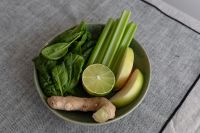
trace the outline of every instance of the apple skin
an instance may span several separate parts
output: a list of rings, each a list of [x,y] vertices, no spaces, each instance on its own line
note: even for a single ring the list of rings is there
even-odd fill
[[[116,78],[115,90],[118,90],[122,88],[125,84],[129,77],[131,73],[134,61],[134,54],[133,49],[128,47],[126,50],[123,58],[117,71]]]
[[[125,106],[132,102],[139,94],[142,88],[144,77],[143,79],[143,75],[139,69],[135,69],[133,73],[130,76],[130,77],[124,87],[112,97],[111,97],[110,101],[118,108]]]

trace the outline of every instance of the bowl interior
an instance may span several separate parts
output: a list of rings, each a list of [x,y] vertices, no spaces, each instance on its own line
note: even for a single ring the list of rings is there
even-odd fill
[[[144,76],[144,81],[143,85],[142,90],[139,95],[133,102],[126,106],[122,108],[117,109],[116,113],[116,117],[113,119],[102,124],[104,124],[109,123],[117,120],[121,118],[126,115],[132,111],[140,104],[144,97],[147,91],[149,82],[150,80],[150,64],[146,53],[139,43],[135,40],[134,39],[131,43],[130,47],[133,48],[134,52],[135,59],[133,68],[139,68],[143,74]],[[96,123],[92,118],[92,112],[78,112],[80,111],[74,112],[70,112],[55,110],[51,109],[48,105],[46,101],[47,98],[43,93],[41,89],[39,84],[37,75],[37,71],[35,69],[34,74],[34,79],[37,90],[42,100],[47,107],[55,114],[65,120],[81,124],[90,125],[94,125],[101,124],[103,123]],[[97,24],[92,24],[88,25],[89,30],[92,34],[92,37],[96,39],[98,38],[104,26],[105,25]],[[56,37],[53,39],[46,43],[48,44],[51,43]],[[65,32],[59,34],[59,35],[64,33]]]

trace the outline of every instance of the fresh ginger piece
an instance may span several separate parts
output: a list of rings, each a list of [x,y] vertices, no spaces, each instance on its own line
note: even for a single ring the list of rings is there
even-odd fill
[[[105,122],[110,119],[114,118],[115,116],[116,107],[107,99],[103,97],[84,98],[83,98],[72,96],[68,96],[64,97],[60,96],[52,96],[47,99],[47,101],[49,106],[54,109],[70,111],[85,111],[83,112],[90,111],[96,111],[93,115],[94,120],[97,122]]]

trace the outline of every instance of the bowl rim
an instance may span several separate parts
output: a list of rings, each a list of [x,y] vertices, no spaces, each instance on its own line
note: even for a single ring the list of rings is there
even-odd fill
[[[149,91],[149,87],[151,82],[151,65],[148,54],[147,53],[144,47],[135,40],[135,37],[131,42],[136,41],[139,46],[141,47],[144,52],[144,53],[147,58],[147,62],[149,65],[149,78],[148,83],[146,89],[146,90],[139,101],[136,103],[134,107],[129,110],[124,114],[118,117],[102,123],[98,123],[94,122],[95,123],[82,122],[78,121],[65,117],[60,114],[55,110],[49,107],[49,106],[45,100],[44,95],[41,88],[39,84],[37,73],[35,66],[34,64],[34,68],[33,74],[34,78],[34,83],[36,87],[36,89],[40,97],[40,98],[44,104],[52,113],[60,118],[65,121],[85,126],[99,126],[113,123],[127,116],[137,108],[143,101],[146,96],[148,91]],[[49,45],[47,44],[53,40],[53,39],[67,30],[68,28],[58,33],[47,41],[47,42],[44,43],[44,46]],[[88,23],[88,25],[106,25],[104,24],[98,24]]]

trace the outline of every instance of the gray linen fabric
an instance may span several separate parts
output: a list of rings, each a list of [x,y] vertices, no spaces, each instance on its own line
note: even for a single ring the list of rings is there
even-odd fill
[[[103,133],[121,132],[128,133],[132,132],[141,133],[154,133],[158,132],[169,116],[173,111],[196,78],[200,69],[200,56],[199,51],[200,35],[172,20],[150,6],[138,0],[94,0],[74,1],[66,0],[59,1],[51,0],[30,0],[2,0],[0,3],[0,79],[0,132],[5,133],[13,132],[20,133],[25,132],[29,133],[48,132],[68,132]],[[148,93],[142,104],[133,112],[121,120],[117,122],[103,126],[91,127],[87,127],[73,124],[62,120],[51,113],[42,103],[37,93],[33,83],[33,64],[31,60],[36,56],[43,45],[47,40],[59,32],[69,27],[78,23],[83,19],[87,20],[90,23],[105,23],[110,16],[117,17],[123,9],[130,9],[132,12],[132,18],[139,26],[135,37],[142,45],[146,50],[150,58],[152,69],[151,85]]]
[[[200,97],[200,80],[193,89],[191,93],[190,93],[185,101],[181,107],[177,112],[173,118],[170,122],[165,129],[163,133],[199,133],[200,131],[200,115],[199,117],[200,111],[200,103],[199,105]]]
[[[173,18],[176,18],[174,19],[178,20],[188,26],[193,29],[199,33],[200,33],[200,21],[199,19],[194,17],[183,11],[182,11],[179,9],[169,4],[169,2],[174,1],[172,0],[170,0],[168,3],[168,0],[143,0],[146,1],[154,5],[162,11]],[[194,0],[186,3],[195,2],[193,3],[198,4],[200,3],[196,1],[198,0]],[[180,3],[183,2],[185,1],[178,0],[180,1],[175,0],[178,4],[179,1]],[[200,7],[196,5],[196,8],[198,8]],[[193,6],[189,5],[187,5],[191,7]],[[184,0],[186,1],[188,0]]]

